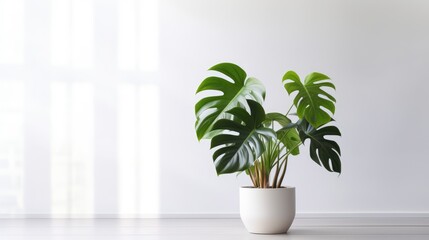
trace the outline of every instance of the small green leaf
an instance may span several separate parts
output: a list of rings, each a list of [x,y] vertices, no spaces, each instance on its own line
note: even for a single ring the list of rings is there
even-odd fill
[[[278,130],[277,133],[277,138],[285,145],[289,152],[290,149],[292,155],[297,155],[301,152],[300,151],[298,147],[295,147],[301,143],[301,140],[297,131],[295,128],[289,128],[291,129],[282,130]]]
[[[266,114],[266,118],[264,122],[265,126],[269,126],[274,121],[279,123],[283,128],[282,128],[276,132],[277,136],[277,140],[278,138],[288,150],[291,150],[291,154],[294,155],[298,155],[300,151],[298,147],[296,147],[301,141],[299,137],[298,133],[296,129],[296,125],[292,124],[290,119],[284,115],[280,113],[272,112],[274,113],[270,113]]]
[[[274,112],[270,112],[272,113],[267,113],[265,117],[264,124],[268,124],[269,126],[273,121],[277,122],[283,127],[292,122],[291,121],[291,120],[284,115],[280,113]]]
[[[294,99],[294,104],[297,109],[297,114],[300,119],[304,118],[312,125],[316,128],[331,121],[331,117],[335,112],[335,105],[336,99],[321,88],[328,88],[335,89],[334,85],[331,81],[329,77],[321,73],[314,72],[308,75],[303,84],[298,75],[292,71],[287,71],[283,78],[283,84],[289,95],[297,91],[297,93]]]

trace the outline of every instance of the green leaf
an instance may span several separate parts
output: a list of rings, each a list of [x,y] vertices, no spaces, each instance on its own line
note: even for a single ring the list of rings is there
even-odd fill
[[[290,149],[292,155],[298,155],[300,152],[298,147],[297,147],[301,142],[298,132],[295,128],[292,128],[288,129],[281,129],[277,131],[277,138],[285,145],[289,152]]]
[[[264,121],[264,125],[266,126],[270,126],[274,121],[279,123],[283,128],[282,128],[276,132],[277,136],[277,140],[278,138],[288,150],[292,150],[291,153],[293,155],[298,155],[300,152],[298,147],[296,147],[301,141],[299,137],[299,135],[296,129],[296,125],[292,124],[290,119],[284,115],[280,113],[272,112],[274,113],[267,113]]]
[[[302,120],[298,126],[299,135],[303,144],[306,139],[310,139],[310,156],[314,162],[320,165],[321,163],[328,171],[333,172],[341,173],[341,163],[340,159],[341,153],[339,145],[335,141],[326,139],[325,136],[342,136],[338,128],[334,126],[324,126],[318,129],[316,129],[310,124],[305,120]]]
[[[278,122],[283,127],[292,122],[291,121],[291,120],[284,115],[280,113],[274,112],[270,112],[272,113],[267,113],[265,117],[264,124],[265,126],[269,126],[270,125],[274,122]]]
[[[334,85],[326,75],[320,73],[314,72],[308,75],[303,84],[298,75],[292,71],[287,71],[283,78],[283,84],[289,95],[297,91],[297,94],[294,99],[294,104],[297,109],[297,114],[300,119],[304,118],[312,125],[316,128],[331,121],[331,117],[335,112],[335,105],[336,99],[331,95],[322,89],[322,87],[335,89]]]
[[[226,111],[238,106],[246,106],[246,100],[249,99],[262,103],[265,98],[265,88],[261,82],[254,78],[246,78],[247,76],[244,70],[235,64],[229,63],[220,63],[210,68],[209,70],[217,71],[227,76],[229,79],[213,76],[208,77],[201,83],[196,92],[197,93],[208,91],[216,91],[208,96],[203,98],[196,103],[195,108],[196,121],[195,126],[198,139],[207,138],[211,139],[214,134],[210,134],[216,121],[227,117]]]
[[[264,127],[262,123],[265,118],[265,113],[263,108],[258,102],[248,99],[246,104],[250,107],[250,114],[241,107],[237,107],[230,110],[226,113],[233,115],[235,120],[227,119],[221,119],[216,122],[213,127],[213,130],[221,130],[225,133],[212,137],[211,142],[211,148],[217,148],[213,154],[213,159],[218,175],[242,171],[248,169],[253,163],[265,150],[264,142],[276,137],[275,133],[272,129]]]

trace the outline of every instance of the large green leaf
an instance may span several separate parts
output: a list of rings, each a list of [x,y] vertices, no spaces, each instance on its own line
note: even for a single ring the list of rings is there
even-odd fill
[[[246,100],[249,99],[262,103],[265,97],[265,88],[261,82],[254,78],[248,78],[244,70],[235,64],[229,63],[220,63],[210,68],[209,70],[217,71],[229,77],[229,79],[213,76],[208,77],[201,83],[196,92],[210,91],[209,96],[203,98],[196,103],[195,108],[195,112],[197,119],[195,125],[197,136],[200,141],[203,138],[211,138],[214,134],[210,134],[216,121],[226,117],[226,112],[234,107],[246,105]]]
[[[213,154],[213,160],[218,174],[223,174],[237,172],[245,170],[249,168],[257,158],[259,158],[265,149],[264,142],[276,137],[275,133],[272,129],[264,127],[262,124],[265,118],[265,113],[263,108],[258,102],[251,100],[247,100],[247,104],[250,109],[250,115],[245,109],[240,107],[236,107],[226,112],[234,116],[234,120],[228,119],[221,119],[216,122],[213,127],[213,130],[219,130],[224,132],[213,137],[211,141],[211,148],[218,148]]]
[[[323,165],[328,171],[333,172],[341,173],[341,163],[340,159],[341,153],[339,145],[335,141],[326,139],[325,136],[342,136],[338,128],[334,126],[324,126],[318,129],[316,129],[304,119],[299,123],[298,127],[299,135],[303,143],[306,139],[310,139],[310,158],[318,164],[322,163]]]
[[[292,71],[288,71],[283,78],[283,84],[289,95],[296,91],[298,92],[294,99],[294,104],[297,109],[297,114],[300,119],[304,118],[312,125],[316,128],[331,121],[331,114],[335,114],[335,103],[336,101],[334,97],[322,89],[322,87],[335,89],[334,85],[326,75],[320,73],[314,72],[308,75],[305,79],[304,83],[302,83],[298,75]]]
[[[294,155],[298,155],[299,153],[299,149],[300,148],[296,147],[301,141],[298,133],[296,129],[296,125],[291,124],[291,120],[283,114],[275,112],[271,112],[273,113],[267,113],[264,122],[265,126],[268,126],[272,124],[272,122],[277,122],[283,127],[276,132],[277,136],[277,140],[278,138],[288,150],[288,151],[291,150],[291,154]]]

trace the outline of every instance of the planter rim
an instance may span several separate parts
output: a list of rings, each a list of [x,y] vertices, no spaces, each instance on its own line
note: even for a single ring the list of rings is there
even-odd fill
[[[295,189],[295,187],[291,186],[282,186],[279,188],[256,188],[252,186],[241,186],[240,189],[246,189],[261,190],[278,190],[283,189],[281,190],[291,189]]]

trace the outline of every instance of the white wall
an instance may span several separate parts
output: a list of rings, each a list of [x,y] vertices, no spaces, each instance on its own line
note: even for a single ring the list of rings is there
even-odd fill
[[[330,75],[337,87],[337,123],[344,135],[339,141],[342,148],[343,173],[339,176],[329,173],[310,160],[304,149],[301,156],[291,159],[285,183],[297,187],[297,212],[302,213],[429,213],[429,184],[427,153],[429,128],[427,68],[429,64],[429,1],[358,0],[354,1],[338,0],[263,1],[249,0],[57,0],[0,0],[0,97],[0,217],[30,214],[60,216],[90,216],[101,214],[128,216],[144,214],[234,214],[238,212],[238,188],[251,182],[244,176],[216,176],[208,142],[198,142],[194,132],[194,105],[198,98],[193,94],[201,80],[210,74],[205,70],[218,62],[229,61],[239,64],[251,75],[263,81],[267,88],[266,109],[285,113],[291,102],[281,84],[281,78],[287,70],[295,70],[302,76],[316,70]]]
[[[337,109],[336,118],[343,135],[339,142],[342,148],[343,173],[339,176],[329,173],[311,161],[304,150],[301,156],[291,159],[285,183],[297,187],[297,212],[330,213],[350,212],[361,213],[380,212],[429,212],[429,163],[427,156],[429,127],[428,102],[429,87],[427,71],[429,64],[429,1],[348,1],[340,0],[320,1],[314,0],[292,1],[221,0],[213,1],[187,0],[163,0],[160,7],[161,93],[161,213],[236,213],[238,209],[238,187],[249,183],[245,176],[216,176],[207,142],[198,143],[194,133],[193,106],[197,99],[194,92],[200,81],[209,74],[206,69],[218,62],[229,61],[239,64],[251,75],[263,81],[267,88],[266,108],[275,111],[286,111],[290,103],[281,84],[281,78],[285,71],[292,69],[303,75],[313,71],[318,71],[328,74],[336,84]]]

